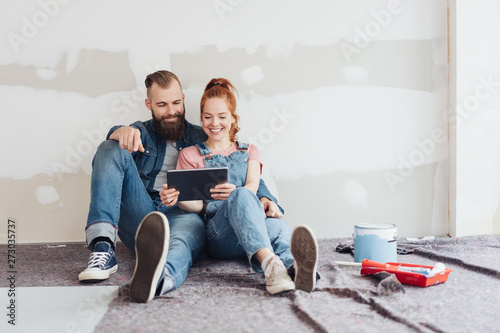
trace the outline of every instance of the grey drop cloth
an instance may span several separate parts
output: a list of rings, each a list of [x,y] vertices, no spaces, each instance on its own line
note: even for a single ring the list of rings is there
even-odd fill
[[[403,250],[398,256],[399,262],[433,266],[438,260],[453,270],[446,283],[425,288],[400,284],[391,274],[361,276],[359,267],[337,266],[332,261],[353,261],[353,254],[337,252],[339,244],[349,245],[353,239],[328,239],[319,241],[320,252],[319,269],[322,277],[313,293],[293,291],[271,296],[265,290],[263,277],[252,272],[246,260],[223,261],[207,258],[194,263],[185,282],[179,288],[147,304],[131,303],[128,297],[128,282],[135,266],[135,256],[120,243],[117,248],[118,271],[107,281],[90,285],[120,285],[120,294],[110,305],[106,314],[94,332],[333,332],[500,332],[500,235],[453,238],[442,238],[426,241],[408,241],[398,238],[398,247]],[[70,244],[62,246],[38,245],[18,245],[16,255],[18,274],[17,287],[41,286],[88,286],[77,281],[78,273],[86,266],[89,252],[83,244]],[[7,287],[8,280],[1,278],[0,287]],[[0,246],[3,258],[7,253],[7,246]]]

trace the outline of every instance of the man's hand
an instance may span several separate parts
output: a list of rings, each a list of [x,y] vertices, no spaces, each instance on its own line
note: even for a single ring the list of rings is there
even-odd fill
[[[265,197],[259,199],[263,207],[266,217],[270,217],[277,218],[279,219],[283,217],[283,215],[280,210],[277,204],[273,201]]]
[[[127,126],[117,128],[110,136],[109,138],[118,141],[121,148],[128,150],[129,153],[135,152],[137,151],[144,152],[145,150],[143,146],[140,134],[141,134],[139,130],[135,128]]]
[[[226,200],[229,195],[237,188],[234,184],[227,183],[223,183],[225,184],[220,184],[211,189],[210,190],[212,198],[218,200]]]
[[[174,188],[170,189],[164,183],[163,188],[160,192],[160,197],[163,204],[168,207],[172,207],[173,206],[177,203],[180,192],[175,189]]]

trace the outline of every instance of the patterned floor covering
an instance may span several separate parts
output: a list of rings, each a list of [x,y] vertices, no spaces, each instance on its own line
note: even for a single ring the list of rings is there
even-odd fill
[[[500,301],[500,235],[489,235],[416,241],[398,240],[398,261],[432,266],[438,261],[453,269],[446,283],[425,288],[399,284],[392,275],[374,276],[361,276],[359,267],[337,266],[333,261],[354,261],[349,249],[352,243],[349,239],[319,240],[320,252],[319,270],[322,276],[314,292],[292,291],[273,296],[266,294],[263,277],[252,272],[246,261],[220,261],[208,258],[196,262],[190,271],[188,278],[180,288],[146,304],[136,304],[129,301],[127,283],[133,273],[135,256],[120,243],[117,248],[118,271],[107,281],[95,284],[80,284],[77,279],[78,274],[86,265],[89,253],[83,244],[52,245],[18,245],[16,251],[16,327],[7,324],[10,281],[6,264],[1,268],[0,291],[4,315],[0,326],[2,332],[33,332],[32,327],[36,327],[38,332],[72,331],[89,332],[279,332],[500,332]],[[7,246],[0,246],[2,257],[7,259]]]

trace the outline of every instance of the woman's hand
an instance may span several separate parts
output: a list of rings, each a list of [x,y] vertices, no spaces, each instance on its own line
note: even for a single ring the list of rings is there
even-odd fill
[[[164,183],[163,188],[160,192],[160,195],[161,201],[165,206],[170,207],[174,206],[177,202],[180,192],[175,189],[174,188],[170,189]]]
[[[225,184],[220,184],[215,186],[214,188],[210,189],[211,195],[213,199],[222,200],[226,200],[229,195],[237,188],[234,184],[227,183],[223,183]]]

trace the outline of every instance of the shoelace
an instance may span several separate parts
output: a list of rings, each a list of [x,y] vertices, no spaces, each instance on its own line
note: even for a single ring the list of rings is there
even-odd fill
[[[108,252],[95,252],[91,253],[90,258],[88,264],[89,267],[99,267],[104,266],[110,257],[112,255]]]

